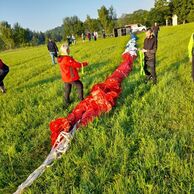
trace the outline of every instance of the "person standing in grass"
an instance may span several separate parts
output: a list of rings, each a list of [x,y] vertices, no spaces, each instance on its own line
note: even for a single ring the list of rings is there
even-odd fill
[[[146,84],[147,82],[147,81],[152,79],[153,80],[153,84],[156,84],[157,82],[156,71],[155,67],[156,61],[157,41],[157,40],[154,35],[152,30],[149,27],[146,32],[146,37],[144,41],[144,45],[142,51],[144,54],[144,71],[147,78],[146,79]],[[148,71],[148,67],[149,67],[151,71]]]
[[[58,58],[58,62],[60,66],[60,68],[62,79],[64,82],[64,90],[65,88],[64,95],[64,101],[65,103],[64,108],[67,107],[68,104],[70,104],[70,95],[72,86],[75,86],[77,89],[78,95],[80,100],[83,100],[83,85],[80,79],[77,69],[81,68],[84,66],[88,65],[88,63],[87,62],[83,62],[81,63],[76,61],[73,57],[69,56],[70,52],[69,46],[64,44],[64,45],[61,46],[60,51],[60,55]]]
[[[0,91],[1,89],[2,93],[6,93],[6,89],[3,82],[4,78],[5,78],[9,71],[9,67],[3,63],[3,62],[0,58]]]
[[[151,29],[152,29],[153,32],[156,38],[157,40],[158,38],[158,33],[160,29],[158,24],[156,23],[158,22],[155,22]]]
[[[57,58],[58,48],[55,42],[50,38],[49,37],[49,41],[47,45],[48,51],[50,52],[51,60],[52,58],[52,63],[53,65],[56,64],[55,59],[56,56]]]

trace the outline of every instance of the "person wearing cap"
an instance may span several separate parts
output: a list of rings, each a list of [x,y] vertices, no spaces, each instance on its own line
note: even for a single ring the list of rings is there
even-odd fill
[[[156,71],[155,67],[156,61],[157,41],[157,40],[154,35],[152,30],[149,27],[146,32],[146,37],[144,41],[144,45],[142,51],[144,54],[144,71],[147,78],[146,81],[147,84],[147,81],[152,79],[153,80],[153,84],[156,84],[157,82]],[[148,71],[148,66],[150,69],[150,71]]]
[[[72,86],[74,86],[77,88],[78,96],[80,100],[83,100],[83,85],[82,82],[81,83],[77,68],[78,69],[82,68],[83,66],[87,66],[88,64],[87,62],[83,62],[81,63],[76,61],[73,57],[69,56],[70,52],[70,49],[68,45],[62,45],[60,49],[60,55],[57,59],[60,66],[60,68],[62,79],[64,82],[64,90],[65,88],[64,95],[64,100],[65,104],[64,107],[66,107],[69,103],[70,105],[70,95]]]
[[[0,58],[0,91],[1,89],[2,93],[6,93],[6,87],[5,89],[4,82],[3,81],[6,76],[7,75],[9,71],[9,67],[5,64],[4,64],[2,60]]]

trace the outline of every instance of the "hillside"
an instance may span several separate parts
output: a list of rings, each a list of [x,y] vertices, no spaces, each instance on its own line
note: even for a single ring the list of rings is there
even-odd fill
[[[191,65],[188,61],[187,46],[194,27],[194,23],[172,27],[163,27],[159,33],[159,46],[157,56],[157,67],[158,83],[155,87],[150,83],[146,84],[140,75],[138,62],[135,63],[133,71],[123,82],[123,90],[116,107],[108,114],[102,116],[86,127],[79,130],[76,134],[68,153],[55,163],[27,189],[25,193],[53,193],[57,194],[68,193],[185,193],[194,193],[194,163],[193,159],[194,149],[194,114],[193,97],[194,85],[191,78]],[[65,116],[79,103],[74,89],[72,98],[73,102],[67,110],[62,110],[63,85],[60,75],[58,65],[52,67],[50,57],[45,46],[29,48],[24,48],[0,53],[0,58],[10,66],[10,72],[4,81],[8,90],[5,95],[0,95],[1,106],[0,115],[0,193],[13,193],[17,188],[28,176],[34,170],[43,162],[50,150],[50,139],[49,122],[56,118]],[[129,37],[120,37],[91,42],[79,43],[71,48],[73,57],[81,61],[87,61],[91,64],[85,68],[85,74],[81,76],[85,89],[86,96],[94,84],[105,80],[121,62],[121,55]],[[145,35],[140,33],[138,42],[141,47]]]

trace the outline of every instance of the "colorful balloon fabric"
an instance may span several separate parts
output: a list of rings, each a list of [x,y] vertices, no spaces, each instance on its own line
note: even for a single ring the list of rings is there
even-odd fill
[[[80,125],[81,126],[86,126],[88,123],[93,121],[95,117],[99,116],[103,113],[107,113],[116,105],[116,101],[121,93],[121,84],[124,78],[128,76],[133,67],[133,63],[137,56],[137,50],[135,42],[135,39],[131,39],[128,43],[126,47],[125,51],[122,55],[123,60],[116,70],[102,83],[97,84],[93,86],[89,95],[75,107],[71,113],[65,118],[59,118],[55,120],[50,123],[51,137],[51,144],[54,145],[57,138],[62,131],[66,132],[70,132],[75,124],[79,121],[78,129]]]

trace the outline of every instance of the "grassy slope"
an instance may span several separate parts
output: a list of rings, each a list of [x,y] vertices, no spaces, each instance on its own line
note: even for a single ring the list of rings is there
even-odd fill
[[[80,130],[73,141],[69,152],[65,155],[50,168],[28,189],[25,193],[122,193],[194,193],[194,163],[193,159],[194,145],[194,129],[193,125],[194,119],[193,93],[194,86],[191,80],[191,66],[188,62],[187,53],[187,47],[190,36],[194,28],[194,23],[175,27],[162,28],[159,37],[159,43],[157,63],[158,85],[144,84],[142,79],[139,75],[139,68],[137,63],[133,71],[123,84],[123,92],[115,108],[108,114],[97,119],[87,127]],[[49,129],[48,124],[52,119],[66,115],[78,102],[77,97],[73,95],[74,102],[67,111],[62,110],[62,102],[63,88],[58,67],[50,65],[50,59],[44,46],[0,53],[1,58],[10,65],[11,70],[5,81],[9,91],[5,96],[0,95],[1,106],[0,111],[0,193],[12,193],[20,183],[26,179],[29,174],[43,162],[50,149]],[[103,81],[115,68],[121,61],[120,56],[128,39],[127,36],[115,39],[108,39],[95,42],[80,44],[72,47],[72,54],[79,60],[87,60],[91,64],[85,69],[85,74],[82,78],[85,88],[85,93],[88,93],[94,83]],[[144,35],[142,33],[138,45],[142,45]]]

